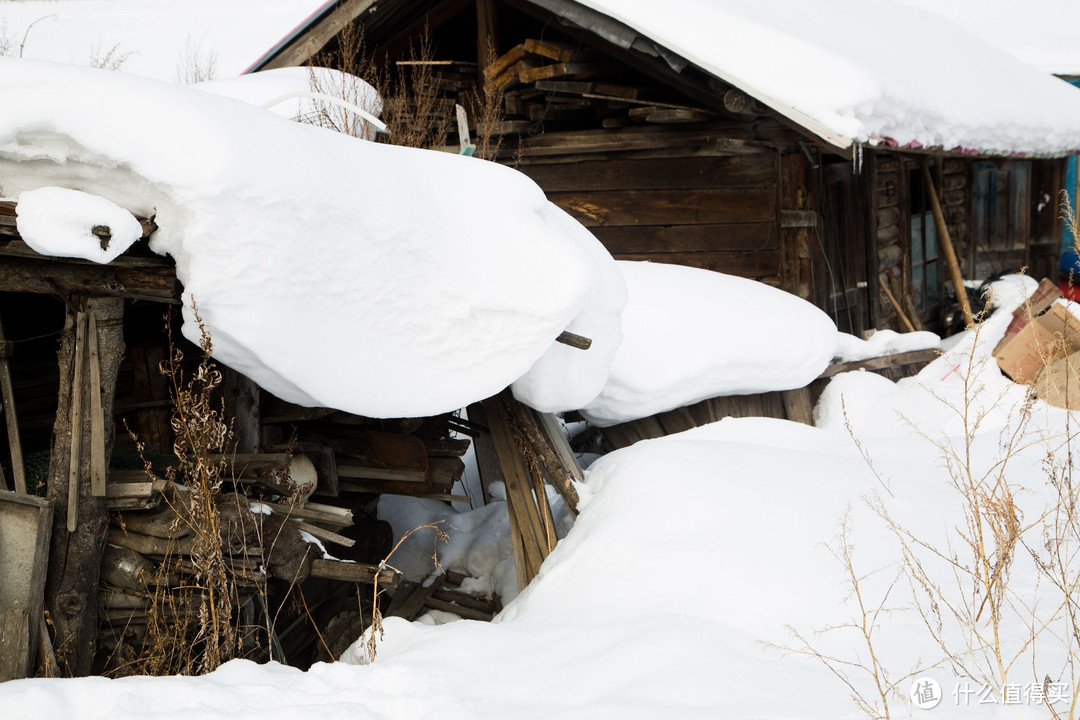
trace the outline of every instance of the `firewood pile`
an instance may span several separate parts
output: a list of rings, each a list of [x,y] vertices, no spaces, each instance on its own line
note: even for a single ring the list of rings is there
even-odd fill
[[[266,397],[262,406],[260,452],[212,457],[228,470],[216,501],[217,537],[235,594],[231,599],[237,627],[252,629],[246,642],[252,658],[269,656],[303,666],[317,659],[336,658],[370,623],[372,584],[377,580],[382,615],[413,619],[427,610],[445,611],[467,619],[488,621],[502,608],[498,598],[486,598],[461,590],[465,575],[442,567],[429,578],[405,578],[391,566],[392,529],[374,516],[377,500],[383,493],[469,503],[470,497],[453,492],[464,471],[463,457],[476,437],[478,456],[506,482],[520,586],[527,584],[556,542],[554,522],[542,484],[550,482],[577,504],[570,480],[581,476],[568,446],[553,418],[530,411],[507,395],[473,406],[473,422],[452,414],[420,420],[377,421],[326,409],[301,408]],[[112,469],[106,491],[110,522],[101,575],[101,604],[98,663],[100,671],[123,674],[125,666],[164,626],[172,632],[196,621],[205,592],[191,592],[205,534],[192,517],[190,490],[145,469]],[[276,618],[270,636],[266,636],[267,618]],[[304,598],[298,611],[294,597]]]
[[[722,119],[715,111],[690,103],[684,96],[586,47],[541,39],[527,39],[496,58],[479,72],[476,63],[445,60],[430,60],[434,98],[426,97],[424,101],[438,118],[454,118],[455,105],[461,105],[476,115],[486,93],[500,100],[499,118],[485,127],[476,127],[477,117],[468,117],[469,132],[496,135],[529,135],[556,130],[615,129],[638,125],[701,123]],[[764,111],[757,103],[737,90],[730,89],[724,96],[725,115],[729,118],[750,119]],[[387,99],[388,108],[402,117],[410,117],[406,98]],[[398,64],[417,64],[415,60]]]

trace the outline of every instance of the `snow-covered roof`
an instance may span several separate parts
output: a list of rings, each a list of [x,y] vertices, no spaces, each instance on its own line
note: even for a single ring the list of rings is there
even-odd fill
[[[10,51],[17,55],[23,43],[23,58],[86,65],[100,63],[115,46],[113,60],[126,56],[121,68],[126,72],[172,81],[183,78],[192,65],[198,64],[205,73],[212,60],[217,78],[239,75],[283,34],[304,21],[323,4],[323,0],[97,0],[0,0],[0,47],[6,39]]]
[[[757,99],[839,147],[865,143],[988,153],[1061,155],[1080,150],[1080,91],[970,34],[942,17],[887,0],[821,0],[811,3],[800,0],[668,0],[660,5],[651,0],[578,0],[580,4],[605,14]]]
[[[1077,30],[1080,26],[1080,3],[1071,0],[934,0],[898,0],[905,4],[938,14],[963,27],[975,35],[1046,72],[1069,76],[1080,76],[1080,41],[1077,37]]]

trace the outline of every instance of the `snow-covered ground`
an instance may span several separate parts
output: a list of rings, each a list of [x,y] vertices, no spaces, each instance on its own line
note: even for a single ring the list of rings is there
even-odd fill
[[[531,584],[492,624],[464,621],[438,625],[389,620],[374,664],[356,646],[339,662],[301,670],[237,660],[202,678],[25,680],[0,685],[0,704],[11,717],[129,719],[152,717],[282,720],[295,717],[462,718],[863,718],[851,697],[855,692],[882,708],[869,672],[875,663],[861,629],[865,610],[880,678],[896,687],[886,694],[892,718],[923,716],[907,697],[930,678],[939,684],[940,703],[931,717],[1048,717],[1037,693],[1072,696],[1076,681],[1065,664],[1065,649],[1078,652],[1060,611],[1061,595],[1038,570],[1030,553],[1045,554],[1046,507],[1056,504],[1045,463],[1051,450],[1063,462],[1061,441],[1073,420],[1068,413],[1035,402],[1029,426],[1016,438],[1025,391],[1003,378],[988,353],[1029,284],[1011,280],[997,286],[1000,311],[976,332],[958,337],[949,352],[914,378],[894,383],[864,372],[836,376],[818,406],[818,428],[770,419],[733,419],[611,453],[592,466],[581,489],[582,513]],[[962,538],[970,505],[959,490],[967,469],[994,478],[1011,441],[1007,479],[1025,523],[999,621],[1000,648],[1011,667],[1003,679],[993,658],[950,611],[975,613],[981,600],[966,574],[974,561]],[[458,530],[441,552],[447,567],[494,572],[510,553],[501,503],[447,517]],[[437,519],[436,504],[402,500],[386,514],[406,525]],[[432,539],[422,539],[396,561],[415,575]],[[904,565],[904,548],[939,588],[931,596]],[[972,625],[983,639],[992,635],[989,612]],[[857,597],[842,556],[849,545],[850,572],[859,579]],[[839,679],[808,648],[825,656],[850,685]],[[953,655],[947,663],[935,633]],[[963,407],[976,427],[962,425]],[[1053,706],[1067,718],[1068,704]],[[956,675],[962,664],[973,677]]]

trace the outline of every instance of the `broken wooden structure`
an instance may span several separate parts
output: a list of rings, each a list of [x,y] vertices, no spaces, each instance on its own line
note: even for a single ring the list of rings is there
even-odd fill
[[[501,103],[500,118],[481,127],[473,116],[470,133],[502,138],[500,160],[535,179],[551,200],[588,227],[616,258],[666,262],[701,267],[763,281],[807,299],[830,314],[842,330],[857,335],[871,329],[938,329],[942,312],[948,310],[946,252],[930,206],[937,198],[964,277],[982,279],[995,272],[1026,267],[1034,277],[1056,277],[1060,227],[1054,201],[1065,177],[1063,158],[992,157],[975,149],[940,150],[881,146],[840,149],[791,118],[753,98],[753,88],[738,87],[612,17],[568,0],[345,0],[328,4],[256,63],[252,70],[301,65],[338,53],[338,34],[347,27],[361,27],[368,56],[379,62],[417,62],[408,51],[428,32],[435,55],[430,61],[439,96],[436,106],[452,129],[455,105],[474,106],[469,100],[491,88]],[[923,165],[929,165],[931,182],[924,181]]]
[[[174,377],[162,372],[181,349],[180,371],[191,371],[203,353],[185,341],[174,341],[165,327],[179,308],[180,290],[172,261],[152,254],[142,242],[109,264],[37,255],[17,236],[15,203],[0,200],[0,387],[7,441],[0,454],[0,676],[123,674],[163,621],[175,628],[196,620],[204,595],[190,590],[199,559],[197,525],[175,452]],[[277,400],[240,375],[224,367],[219,392],[236,443],[206,460],[220,470],[224,481],[216,498],[219,539],[235,594],[231,601],[239,634],[255,659],[271,657],[304,667],[315,659],[336,657],[370,620],[371,607],[357,608],[357,586],[378,584],[382,609],[411,617],[425,607],[490,620],[499,602],[467,594],[453,571],[440,576],[433,590],[414,596],[415,582],[383,563],[394,543],[390,526],[374,516],[378,497],[389,494],[480,504],[460,490],[464,456],[475,441],[484,484],[506,482],[521,587],[529,582],[557,540],[544,484],[552,484],[575,510],[574,482],[583,476],[558,422],[521,406],[508,394],[478,404],[468,418],[454,414],[422,419],[372,420],[325,408],[304,408]],[[300,533],[320,540],[339,561],[325,558]],[[587,349],[589,340],[564,333],[560,341]],[[157,227],[145,222],[148,237]]]

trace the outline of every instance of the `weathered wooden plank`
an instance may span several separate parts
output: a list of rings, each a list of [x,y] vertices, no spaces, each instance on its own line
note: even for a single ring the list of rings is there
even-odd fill
[[[375,564],[344,562],[317,558],[312,560],[310,576],[348,582],[372,584],[377,577],[381,586],[392,587],[398,587],[403,575],[397,570],[390,568],[381,568]]]
[[[39,498],[18,493],[0,492],[0,681],[32,676],[43,615],[43,603],[52,515],[52,504]]]
[[[779,250],[779,230],[774,222],[748,223],[684,225],[600,226],[590,230],[612,254],[700,252],[746,252],[769,251],[775,252]]]
[[[443,585],[446,576],[439,574],[433,578],[429,577],[425,582],[418,585],[414,583],[402,583],[399,587],[386,611],[386,616],[392,616],[401,617],[407,620],[412,620],[421,609],[428,598]]]
[[[81,464],[81,447],[82,433],[78,431],[82,424],[83,368],[85,364],[85,354],[87,317],[85,311],[79,310],[76,316],[76,335],[73,366],[72,395],[70,425],[72,430],[69,459],[67,519],[67,531],[72,534],[77,528],[77,521],[81,480],[80,476]]]
[[[5,351],[0,356],[0,392],[2,396],[3,409],[7,431],[14,483],[14,489],[22,494],[27,492],[23,457],[14,398],[14,392],[8,359],[9,353],[1,324],[0,326],[0,345]]]
[[[738,189],[720,189],[624,191],[555,192],[547,194],[551,201],[568,212],[585,226],[679,225],[709,223],[749,223],[770,221],[775,215],[776,194],[774,190],[754,188]]]
[[[530,138],[523,138],[519,148],[506,149],[507,157],[594,153],[660,149],[670,150],[691,148],[700,153],[716,152],[722,154],[730,153],[739,145],[739,141],[753,141],[757,139],[753,128],[745,124],[712,123],[708,125],[679,130],[656,126],[629,127],[621,130],[611,130],[603,129],[544,133]],[[755,152],[761,152],[766,148],[763,144]]]
[[[733,156],[720,158],[663,158],[639,160],[623,159],[529,165],[522,166],[519,170],[534,180],[547,192],[597,190],[696,189],[714,188],[776,187],[775,155],[762,154]]]
[[[107,462],[105,455],[105,420],[102,404],[101,372],[96,314],[91,307],[87,312],[88,320],[88,365],[90,400],[90,448],[91,492],[96,497],[104,497],[106,493],[106,484]]]
[[[941,352],[937,349],[926,349],[873,358],[867,360],[837,363],[829,366],[819,377],[828,378],[840,373],[858,370],[876,371],[918,363],[929,362],[940,356]]]
[[[779,254],[773,250],[764,252],[738,253],[704,252],[696,253],[613,253],[615,258],[621,260],[662,262],[701,268],[754,279],[762,279],[776,276],[779,272]]]
[[[110,265],[69,263],[40,257],[36,258],[12,257],[0,264],[0,291],[36,294],[78,294],[122,297],[178,304],[180,294],[174,266],[136,267],[118,267]]]

